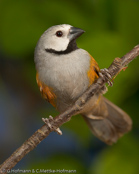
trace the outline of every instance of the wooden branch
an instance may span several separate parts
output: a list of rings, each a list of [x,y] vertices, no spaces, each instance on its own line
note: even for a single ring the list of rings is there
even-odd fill
[[[50,132],[54,131],[65,123],[69,121],[73,115],[76,115],[76,113],[82,110],[86,102],[97,92],[103,87],[106,82],[102,77],[99,77],[96,82],[96,83],[91,86],[75,103],[75,104],[63,113],[57,116],[53,119],[52,118],[50,119],[49,117],[49,122],[51,126],[45,124],[39,129],[27,140],[22,144],[22,146],[17,149],[4,163],[0,165],[0,173],[7,173],[6,171],[9,169],[11,169],[27,154],[32,150],[44,139],[50,134]],[[108,70],[111,75],[111,76],[115,76],[126,66],[135,58],[139,55],[139,45],[136,45],[131,51],[121,58],[115,58],[113,62],[108,69]]]

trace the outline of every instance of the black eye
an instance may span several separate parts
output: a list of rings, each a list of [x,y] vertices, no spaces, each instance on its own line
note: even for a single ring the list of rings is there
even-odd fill
[[[56,34],[57,37],[61,37],[63,34],[63,32],[61,31],[57,31]]]

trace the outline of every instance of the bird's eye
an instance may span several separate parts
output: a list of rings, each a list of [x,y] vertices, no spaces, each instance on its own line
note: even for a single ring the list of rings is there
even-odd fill
[[[57,31],[56,34],[57,37],[61,37],[63,34],[63,32],[61,31]]]

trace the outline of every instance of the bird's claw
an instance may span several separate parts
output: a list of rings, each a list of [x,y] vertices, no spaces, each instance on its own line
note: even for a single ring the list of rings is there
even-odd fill
[[[100,77],[102,77],[103,80],[106,80],[109,86],[113,86],[113,82],[112,77],[107,68],[103,68],[105,69],[101,69],[99,73]]]
[[[53,121],[53,118],[50,114],[49,118],[42,118],[42,121],[47,125],[50,130],[50,131],[54,131],[53,130],[59,134],[60,135],[62,135],[62,130],[61,132],[60,128],[56,128],[52,126],[51,122]]]

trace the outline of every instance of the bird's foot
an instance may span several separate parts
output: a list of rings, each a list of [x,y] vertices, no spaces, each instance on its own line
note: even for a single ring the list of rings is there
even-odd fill
[[[60,135],[62,135],[62,130],[61,132],[60,128],[55,128],[51,123],[54,119],[53,118],[50,114],[49,118],[42,118],[42,121],[47,125],[51,132],[52,131],[54,130],[56,132]]]
[[[107,68],[103,68],[105,69],[101,69],[99,73],[100,77],[102,77],[103,80],[106,80],[109,86],[113,86],[113,82],[112,77],[110,73]]]

